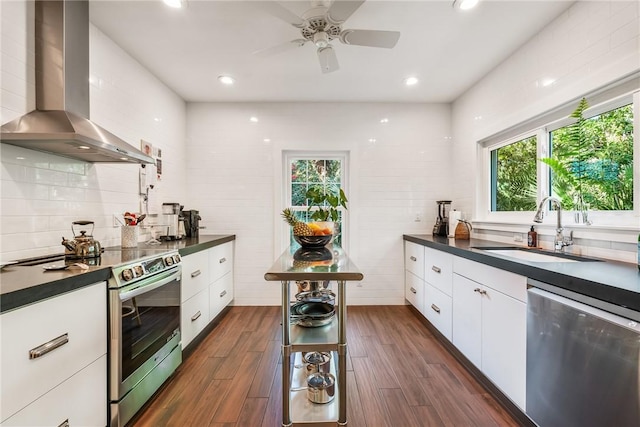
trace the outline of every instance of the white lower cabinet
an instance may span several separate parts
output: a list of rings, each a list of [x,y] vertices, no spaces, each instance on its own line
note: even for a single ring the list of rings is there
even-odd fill
[[[182,349],[186,348],[191,341],[209,324],[209,289],[207,288],[198,293],[181,305],[181,335]]]
[[[409,271],[407,269],[405,272],[405,299],[412,305],[421,313],[424,314],[424,281]]]
[[[106,282],[101,282],[2,314],[0,320],[2,354],[0,358],[0,368],[2,376],[0,383],[0,413],[2,425],[58,425],[80,411],[79,405],[97,409],[94,418],[81,418],[94,421],[85,424],[77,421],[76,425],[106,425],[106,392],[107,300]],[[51,418],[40,418],[49,412],[40,413],[42,408],[59,407],[55,412],[50,412]],[[79,391],[74,386],[77,382],[87,386]],[[42,420],[30,424],[23,420]]]
[[[183,269],[181,319],[181,332],[182,348],[185,349],[233,299],[234,291],[233,261],[234,251],[234,242],[230,241],[202,251],[183,256]]]
[[[233,272],[229,272],[217,280],[210,286],[209,299],[209,319],[212,320],[230,303],[233,298],[234,291],[233,282]]]
[[[54,388],[20,411],[3,422],[2,427],[47,426],[60,426],[67,422],[67,426],[101,427],[106,426],[107,416],[107,393],[106,380],[107,360],[105,354],[97,360],[59,385]]]
[[[452,315],[452,343],[519,407],[525,410],[526,346],[526,303],[497,291],[489,286],[476,282],[460,275],[454,273],[453,282]]]
[[[450,342],[452,338],[452,298],[435,287],[428,283],[425,283],[424,292],[424,312],[425,316],[436,329],[438,329]]]

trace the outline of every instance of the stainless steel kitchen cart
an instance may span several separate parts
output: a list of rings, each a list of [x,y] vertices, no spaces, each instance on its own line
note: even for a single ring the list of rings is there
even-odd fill
[[[280,256],[264,276],[267,281],[280,281],[282,286],[282,353],[283,357],[282,370],[282,426],[347,426],[346,363],[347,351],[346,328],[346,281],[362,281],[363,275],[349,258],[342,248],[335,246],[322,249],[325,253],[330,251],[329,259],[314,261],[312,256],[299,257],[300,251],[296,245],[289,248]],[[329,324],[319,327],[304,327],[291,324],[291,281],[336,281],[338,286],[336,298],[337,313]],[[302,352],[312,351],[331,352],[332,356],[331,371],[336,379],[336,395],[332,402],[321,404],[313,403],[307,399],[304,392],[296,391],[302,385],[306,377],[304,370],[295,368],[301,359]],[[293,370],[291,356],[295,357]]]

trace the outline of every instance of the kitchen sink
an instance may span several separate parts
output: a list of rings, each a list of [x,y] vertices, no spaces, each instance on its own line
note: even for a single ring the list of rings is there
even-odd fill
[[[564,262],[596,262],[601,261],[596,259],[583,257],[570,254],[534,249],[510,246],[504,247],[473,247],[473,249],[477,249],[491,254],[514,258],[524,261],[535,262]]]

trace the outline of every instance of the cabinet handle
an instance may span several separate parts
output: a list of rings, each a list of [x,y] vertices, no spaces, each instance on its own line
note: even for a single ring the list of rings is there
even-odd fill
[[[223,297],[227,294],[227,291],[225,290],[223,290],[220,294],[219,296],[222,298]]]
[[[201,318],[201,313],[199,310],[196,314],[191,317],[191,320],[192,322],[197,320],[200,316]]]
[[[414,256],[410,256],[410,260],[413,261],[417,261],[417,258]]]
[[[482,295],[486,295],[487,293],[487,291],[485,290],[481,290],[478,292]]]
[[[432,270],[437,273],[441,273],[441,269],[438,267],[434,265],[433,267],[432,265]]]
[[[201,273],[201,271],[199,270],[197,270],[191,273],[191,277],[194,278],[200,275]]]
[[[439,314],[440,312],[440,308],[438,307],[434,304],[432,304],[431,307],[435,312]]]
[[[68,427],[70,426],[69,421],[67,418],[66,420],[64,420],[61,424],[60,423],[58,427]]]
[[[411,287],[410,290],[412,293],[416,294],[417,292],[415,288]]]
[[[29,353],[29,359],[35,359],[40,357],[56,349],[69,342],[68,333],[64,334],[50,341],[30,350]]]
[[[224,257],[220,259],[219,262],[221,264],[225,262],[226,262],[226,258]]]

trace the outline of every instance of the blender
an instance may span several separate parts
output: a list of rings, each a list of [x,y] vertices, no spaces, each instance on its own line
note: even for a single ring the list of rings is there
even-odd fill
[[[449,200],[441,200],[436,202],[438,205],[438,215],[436,219],[436,223],[434,225],[432,234],[436,236],[448,236],[449,216],[450,206],[452,202]]]

